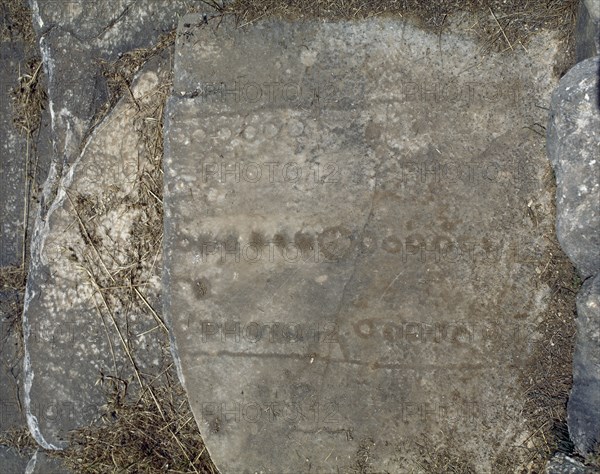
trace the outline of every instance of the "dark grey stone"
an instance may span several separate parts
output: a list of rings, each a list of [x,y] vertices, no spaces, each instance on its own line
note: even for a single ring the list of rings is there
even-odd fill
[[[594,56],[600,55],[600,3],[596,0],[580,0],[576,28],[575,34],[576,46],[576,61],[579,62]]]
[[[26,140],[24,136],[13,124],[12,90],[18,83],[18,71],[24,60],[24,51],[23,44],[16,42],[0,42],[0,170],[0,230],[0,266],[14,265],[19,266],[22,262],[22,254],[25,184],[25,170],[23,157],[26,151]]]
[[[0,266],[20,266],[23,262],[23,256],[28,261],[28,240],[32,232],[38,207],[37,202],[38,191],[47,178],[52,152],[50,141],[50,118],[48,110],[42,111],[40,128],[32,135],[28,149],[26,136],[14,123],[13,92],[19,85],[19,74],[27,73],[28,50],[21,40],[16,38],[11,41],[0,41],[0,210]],[[25,222],[25,202],[28,195],[30,196],[27,222]],[[40,75],[39,88],[46,88],[45,76]],[[25,158],[29,150],[29,165]],[[25,252],[23,246],[26,231]]]
[[[0,445],[0,472],[3,474],[25,474],[26,468],[31,458],[31,456],[21,453],[12,448],[6,446]]]
[[[570,436],[579,454],[588,454],[600,446],[600,274],[595,277],[590,278],[584,283],[577,298],[577,336],[573,362],[573,385],[568,404],[568,424]]]
[[[599,56],[585,60],[573,67],[561,80],[552,97],[550,115],[547,134],[547,148],[549,157],[555,172],[557,184],[556,204],[557,212],[557,234],[560,245],[584,279],[595,274],[600,270],[600,116],[598,85]]]
[[[60,458],[51,457],[45,452],[40,450],[34,453],[30,459],[27,466],[27,471],[23,474],[72,474],[72,471],[66,467]]]
[[[38,450],[26,450],[20,452],[10,447],[0,445],[0,474],[71,474],[71,471],[64,464],[60,458],[52,457],[48,456],[44,451]]]
[[[0,403],[0,432],[25,426],[25,419],[22,410],[21,387],[22,363],[19,352],[19,332],[20,314],[22,306],[22,296],[16,291],[0,291]]]
[[[25,135],[14,123],[13,90],[18,89],[19,75],[27,71],[27,48],[20,39],[14,38],[10,41],[0,41],[0,262],[0,266],[10,266],[15,269],[28,262],[28,241],[32,231],[38,207],[36,196],[40,187],[46,179],[51,155],[49,116],[48,111],[42,111],[40,128],[31,136],[29,146]],[[19,351],[20,323],[23,301],[23,292],[5,287],[0,293],[0,322],[2,326],[0,332],[0,431],[24,426],[22,390],[22,363]],[[38,87],[46,87],[42,76]],[[27,199],[28,212],[27,221],[24,214]]]

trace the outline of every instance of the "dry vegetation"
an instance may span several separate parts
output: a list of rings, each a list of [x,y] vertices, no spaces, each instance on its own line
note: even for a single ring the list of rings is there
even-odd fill
[[[572,385],[572,357],[575,333],[576,295],[581,283],[573,266],[559,246],[554,231],[554,225],[556,212],[554,199],[550,199],[550,209],[545,210],[548,214],[544,220],[548,225],[542,232],[548,243],[548,247],[544,256],[546,263],[539,276],[540,282],[548,286],[551,290],[546,312],[536,331],[540,334],[539,342],[535,345],[526,369],[521,375],[521,384],[525,392],[526,403],[523,414],[528,421],[532,435],[528,441],[531,445],[529,449],[529,464],[536,470],[542,473],[544,462],[556,452],[572,453],[573,446],[569,438],[566,422],[566,406],[570,389]],[[549,164],[545,182],[548,193],[553,197],[556,191],[555,178]]]
[[[217,473],[206,452],[184,392],[176,378],[171,364],[160,377],[150,377],[139,370],[135,350],[125,334],[121,340],[136,376],[136,388],[111,375],[103,376],[107,397],[102,423],[73,432],[71,449],[58,454],[76,472],[100,473],[113,472],[182,472]],[[473,33],[481,39],[487,50],[503,51],[526,47],[528,38],[542,27],[560,31],[568,50],[572,45],[572,35],[577,1],[465,0],[443,0],[432,2],[413,0],[319,0],[315,1],[235,0],[225,3],[209,0],[204,2],[222,14],[234,14],[239,24],[246,24],[271,16],[300,19],[355,19],[383,15],[394,15],[413,19],[426,28],[442,31],[450,14],[466,10],[473,14]],[[144,313],[164,330],[160,311],[153,307],[144,294],[143,286],[156,269],[162,238],[162,112],[170,84],[162,84],[151,102],[140,109],[137,117],[139,137],[145,145],[148,166],[140,173],[135,195],[131,196],[131,204],[141,210],[132,238],[127,272],[107,275],[102,266],[102,249],[95,248],[93,214],[102,209],[103,203],[86,201],[81,195],[70,197],[87,245],[87,252],[73,256],[86,271],[100,301],[98,313],[108,321],[115,317],[115,307],[126,305]],[[539,329],[544,342],[535,348],[529,369],[523,374],[522,381],[528,400],[525,415],[530,421],[533,434],[530,459],[533,472],[541,472],[544,461],[557,450],[567,452],[571,449],[565,429],[566,402],[571,382],[571,359],[574,330],[574,297],[580,283],[550,230],[548,262],[540,278],[553,290],[548,312]],[[96,116],[94,123],[99,124],[121,98],[135,102],[131,90],[134,76],[149,59],[172,47],[176,36],[173,32],[162,37],[154,47],[125,53],[115,62],[102,64],[109,89],[109,100]],[[32,57],[15,90],[15,124],[34,144],[45,99],[39,59]],[[422,444],[422,472],[472,473],[474,469],[460,452],[426,442]],[[1,4],[0,13],[10,21],[3,21],[0,37],[3,41],[18,37],[33,45],[35,39],[29,11],[22,2],[11,0]],[[26,278],[25,246],[22,267],[3,268],[0,274],[0,288],[23,291]],[[0,442],[25,451],[36,445],[26,430],[0,434]],[[15,330],[20,334],[20,308],[16,308],[13,320]],[[32,145],[27,160],[36,155]],[[369,472],[366,463],[359,471]],[[28,173],[26,179],[36,182]]]
[[[516,49],[527,43],[529,37],[543,28],[558,30],[562,36],[572,38],[573,28],[578,0],[531,0],[525,2],[521,0],[443,0],[431,1],[409,0],[327,0],[306,1],[256,0],[234,0],[230,2],[219,0],[204,0],[204,3],[222,13],[231,13],[236,15],[240,24],[246,24],[265,17],[274,16],[296,19],[324,18],[333,20],[342,19],[359,19],[385,15],[405,17],[416,21],[423,27],[440,32],[446,25],[447,16],[467,11],[476,17],[471,30],[492,49],[501,50]]]
[[[107,412],[111,419],[101,426],[84,428],[74,433],[71,440],[71,447],[62,454],[66,464],[75,472],[94,473],[103,474],[108,472],[129,473],[145,473],[149,472],[213,474],[217,472],[209,458],[189,407],[185,392],[177,382],[170,378],[155,388],[153,396],[146,392],[137,401],[125,403],[124,385],[116,382],[108,399],[109,408]]]

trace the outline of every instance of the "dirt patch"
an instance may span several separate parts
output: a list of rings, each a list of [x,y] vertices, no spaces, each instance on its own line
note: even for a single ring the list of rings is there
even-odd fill
[[[35,43],[36,39],[32,21],[31,12],[27,2],[22,0],[5,0],[0,5],[0,41],[13,41],[20,39],[26,43],[31,49],[35,48]]]

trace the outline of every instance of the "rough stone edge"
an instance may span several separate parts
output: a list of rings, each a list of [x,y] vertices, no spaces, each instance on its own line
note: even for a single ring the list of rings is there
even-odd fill
[[[39,429],[37,417],[32,413],[30,393],[33,382],[34,374],[29,353],[28,341],[31,333],[31,327],[29,323],[28,312],[29,302],[35,297],[36,293],[28,279],[25,291],[22,319],[23,341],[23,349],[24,391],[23,395],[26,421],[30,432],[37,443],[43,448],[49,450],[58,450],[62,448],[47,442]],[[41,214],[42,210],[41,205],[36,216],[31,238],[29,274],[39,266],[39,259],[43,249],[43,245],[48,232],[48,224],[47,219],[59,204],[55,201],[44,218]],[[51,120],[51,134],[55,133],[55,116],[50,88],[54,74],[54,62],[50,55],[44,36],[39,39],[39,45],[44,71],[48,77],[48,104]],[[59,180],[56,161],[52,160],[47,178],[41,192],[41,199],[48,199],[51,194],[53,184]],[[30,0],[33,19],[39,26],[43,28],[43,22],[39,13],[39,8],[36,0]]]
[[[43,265],[43,252],[46,239],[49,233],[49,221],[52,215],[64,202],[66,195],[66,191],[72,184],[75,172],[91,141],[101,127],[100,124],[87,138],[81,152],[65,176],[58,179],[55,163],[52,164],[51,175],[44,185],[43,194],[47,196],[51,191],[53,182],[58,181],[59,185],[56,196],[44,217],[41,216],[41,210],[36,217],[36,221],[31,241],[31,260],[29,272],[31,274]],[[66,446],[57,446],[47,442],[39,429],[37,418],[32,412],[30,394],[33,382],[34,374],[29,353],[28,341],[30,336],[31,328],[29,322],[28,311],[29,303],[37,294],[32,281],[28,279],[25,292],[22,322],[23,329],[24,371],[24,401],[27,424],[32,435],[38,444],[46,450],[63,450]],[[52,123],[54,123],[54,115],[52,115]]]
[[[595,9],[590,9],[588,5],[592,4],[589,0],[580,0],[579,12],[584,11],[590,16],[590,21],[595,24],[597,28],[600,23],[598,18],[598,14],[600,11],[600,6]],[[559,472],[554,470],[550,470],[550,464],[554,458],[556,460],[556,454],[548,463],[546,470],[547,474],[553,474]],[[575,30],[576,36],[575,40],[577,44],[579,44],[586,39],[579,37],[576,35],[581,31],[577,29]],[[590,58],[578,58],[578,62],[571,67],[574,67],[581,62]],[[600,275],[600,273],[588,277],[587,279],[592,280]],[[598,49],[600,42],[600,38],[596,38],[596,46]],[[582,472],[586,472],[585,468],[582,464]],[[581,295],[581,290],[579,290],[577,297]],[[600,90],[599,92],[598,100],[600,103]],[[577,335],[576,341],[580,339],[578,333]],[[565,458],[571,460],[567,455]],[[576,347],[574,347],[574,351],[576,351]],[[597,72],[600,76],[600,71]],[[596,52],[600,53],[600,51]]]
[[[39,208],[31,238],[31,257],[29,270],[30,274],[44,265],[43,251],[46,239],[50,232],[49,223],[53,213],[61,207],[67,195],[65,190],[69,189],[75,177],[75,173],[87,151],[88,145],[93,141],[97,134],[103,130],[106,121],[110,116],[110,111],[99,124],[93,128],[85,138],[80,152],[65,175],[59,176],[55,161],[52,162],[51,169],[42,191],[42,196],[48,199],[52,194],[55,183],[58,183],[55,196],[46,213],[42,215],[43,209]],[[29,303],[37,294],[35,282],[28,279],[26,286],[22,319],[23,341],[24,394],[23,394],[26,419],[29,430],[34,439],[45,450],[62,450],[66,448],[66,444],[55,445],[46,441],[39,427],[37,417],[32,413],[30,392],[33,384],[34,372],[29,353],[28,341],[31,331],[28,314]],[[48,94],[51,113],[51,122],[53,130],[55,117],[52,108],[51,95]],[[132,80],[134,84],[145,71],[142,66]],[[115,108],[127,98],[123,97],[115,104]],[[47,57],[51,64],[52,60],[48,55],[43,57],[44,65]],[[53,67],[53,63],[46,71],[50,74]],[[40,48],[43,41],[43,37],[40,41]],[[179,365],[177,367],[179,373]]]
[[[171,316],[171,303],[170,292],[163,292],[163,318],[169,331],[170,350],[176,369],[177,374],[179,381],[184,388],[187,395],[187,389],[177,346]],[[166,217],[170,210],[168,200],[164,200],[163,219],[163,261],[162,284],[163,289],[169,287],[171,281],[169,268],[170,270],[171,255],[167,247],[167,240],[166,235],[171,232],[171,227],[166,225],[167,220]],[[170,147],[168,137],[171,122],[170,115],[173,105],[171,105],[179,100],[173,96],[173,87],[167,98],[163,114],[163,172],[166,172],[166,163],[164,158],[170,155]],[[163,179],[163,190],[166,185]],[[177,55],[175,54],[175,61],[177,61]],[[178,26],[177,32],[180,32]]]

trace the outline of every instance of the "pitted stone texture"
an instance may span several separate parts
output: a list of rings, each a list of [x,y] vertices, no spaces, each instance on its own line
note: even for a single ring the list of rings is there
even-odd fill
[[[557,210],[557,234],[560,245],[584,279],[600,272],[600,105],[598,72],[600,65],[599,56],[582,62],[573,67],[561,80],[552,97],[547,139],[548,155],[555,171],[557,186],[556,204]]]
[[[173,30],[179,16],[188,8],[184,1],[171,1],[166,9],[164,3],[151,0],[131,2],[119,0],[31,0],[35,31],[39,38],[40,50],[48,80],[48,106],[52,116],[54,151],[51,171],[42,201],[41,211],[43,217],[53,203],[59,180],[68,173],[70,165],[77,159],[83,141],[94,124],[94,119],[108,100],[106,80],[102,73],[101,61],[113,62],[125,53],[134,50],[154,47],[161,35]]]
[[[583,285],[577,298],[577,336],[573,364],[573,387],[568,404],[568,423],[570,436],[578,452],[582,454],[589,454],[596,449],[600,440],[600,274],[595,277],[588,279]]]
[[[533,328],[544,309],[547,289],[539,284],[544,244],[541,228],[549,225],[551,197],[544,189],[542,176],[548,171],[543,139],[526,127],[545,119],[543,109],[555,84],[551,74],[556,42],[546,35],[535,38],[525,54],[479,57],[477,45],[458,35],[430,35],[399,21],[373,20],[357,23],[293,23],[266,21],[239,28],[229,20],[204,22],[201,16],[185,16],[178,27],[173,95],[167,105],[165,132],[165,311],[170,317],[189,400],[209,452],[222,472],[324,473],[360,471],[387,472],[418,472],[420,435],[428,436],[433,446],[454,445],[478,472],[492,472],[495,457],[510,454],[516,465],[521,461],[509,446],[524,442],[530,435],[519,412],[524,398],[516,379],[537,336]]]
[[[56,201],[50,210],[38,237],[40,260],[32,264],[35,276],[28,283],[23,325],[26,345],[25,396],[29,427],[39,444],[46,448],[60,448],[66,445],[68,431],[97,421],[106,402],[104,390],[99,382],[103,374],[119,377],[127,382],[135,381],[131,364],[124,350],[121,335],[130,342],[142,373],[157,374],[164,370],[161,347],[165,342],[155,320],[129,303],[120,301],[108,291],[101,297],[98,286],[115,287],[113,278],[129,268],[137,228],[146,218],[145,209],[139,205],[138,180],[150,166],[139,131],[139,122],[150,116],[153,97],[170,72],[163,59],[155,58],[134,83],[132,90],[136,103],[124,98],[95,130],[81,156],[61,183]],[[154,267],[143,270],[155,276],[147,282],[132,281],[154,306],[159,304],[161,262],[160,248],[155,248]]]

